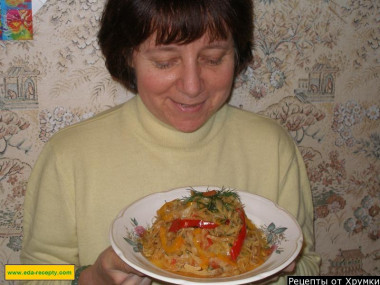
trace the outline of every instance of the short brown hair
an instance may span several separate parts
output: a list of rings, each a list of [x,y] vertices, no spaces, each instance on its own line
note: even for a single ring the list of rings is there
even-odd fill
[[[106,65],[111,75],[131,91],[137,93],[136,78],[134,70],[130,65],[132,58],[133,51],[154,33],[157,33],[156,44],[169,44],[173,43],[184,44],[189,43],[202,37],[205,33],[209,31],[210,40],[227,39],[230,33],[234,41],[236,53],[235,74],[237,74],[245,68],[252,58],[253,16],[253,7],[252,0],[108,0],[101,19],[101,27],[98,34],[99,44],[105,57]]]

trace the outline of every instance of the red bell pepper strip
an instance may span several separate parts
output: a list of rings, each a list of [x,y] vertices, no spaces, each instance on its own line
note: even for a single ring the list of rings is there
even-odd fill
[[[173,220],[171,225],[169,229],[170,232],[176,232],[181,229],[186,228],[192,227],[199,228],[207,229],[211,229],[215,228],[219,226],[217,223],[206,221],[194,219],[176,219],[174,220]]]
[[[237,238],[232,246],[230,250],[230,253],[231,259],[235,261],[240,253],[242,247],[246,236],[246,231],[247,233],[246,227],[245,214],[243,209],[241,208],[237,209],[237,210],[239,213],[240,217],[242,221],[242,226],[240,230]]]
[[[211,197],[217,194],[217,191],[215,190],[208,190],[210,191],[203,192],[202,195],[204,197]]]

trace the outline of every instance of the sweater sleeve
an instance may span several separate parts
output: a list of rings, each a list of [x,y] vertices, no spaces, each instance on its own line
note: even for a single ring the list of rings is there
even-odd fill
[[[72,172],[65,170],[60,163],[59,155],[55,153],[49,141],[45,146],[33,170],[28,183],[24,206],[24,233],[22,251],[20,257],[22,264],[78,264],[78,254],[76,232],[74,193],[73,180],[70,176]],[[43,281],[37,282],[33,281],[32,284],[70,284],[70,281]]]
[[[304,239],[304,244],[300,254],[297,260],[296,271],[290,275],[297,276],[319,276],[320,257],[315,253],[314,242],[313,206],[310,186],[305,166],[301,155],[298,149],[294,146],[293,156],[289,165],[289,166],[285,172],[280,187],[280,194],[278,204],[289,211],[297,220],[302,230]],[[279,283],[287,284],[286,275],[280,278]]]

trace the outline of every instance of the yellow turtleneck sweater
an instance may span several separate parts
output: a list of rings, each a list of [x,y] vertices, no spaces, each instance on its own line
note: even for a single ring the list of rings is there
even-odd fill
[[[225,187],[248,191],[271,199],[294,215],[300,224],[304,234],[305,246],[302,257],[297,264],[297,275],[318,275],[319,258],[313,251],[313,209],[310,189],[302,158],[292,140],[284,129],[269,119],[225,105],[200,129],[192,133],[182,133],[156,119],[145,107],[140,98],[137,96],[126,103],[58,132],[45,146],[35,166],[29,181],[25,201],[23,250],[21,254],[21,262],[27,264],[70,264],[83,265],[92,264],[98,256],[109,244],[109,227],[119,211],[135,200],[152,193],[182,187],[205,185]]]

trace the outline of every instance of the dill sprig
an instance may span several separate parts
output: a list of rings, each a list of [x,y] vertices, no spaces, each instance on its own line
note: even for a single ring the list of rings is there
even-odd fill
[[[233,210],[235,206],[232,206],[236,203],[237,199],[240,203],[240,198],[237,192],[233,190],[222,187],[220,190],[209,190],[204,192],[191,189],[191,195],[188,197],[184,197],[182,200],[184,204],[192,202],[195,202],[199,208],[205,208],[211,212],[217,212],[218,210],[217,205],[219,200],[223,207],[224,207],[228,210]],[[229,201],[236,202],[235,203],[228,202]],[[233,198],[232,199],[227,198]]]

